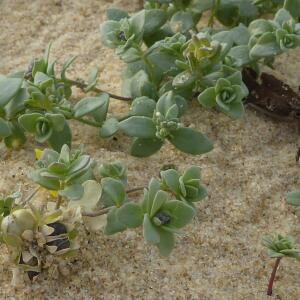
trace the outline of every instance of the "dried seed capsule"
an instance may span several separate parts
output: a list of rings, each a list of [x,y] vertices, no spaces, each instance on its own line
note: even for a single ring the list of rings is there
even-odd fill
[[[66,234],[67,233],[67,229],[65,225],[61,223],[57,222],[52,223],[46,225],[50,227],[51,227],[55,230],[48,236],[55,236],[63,234]]]
[[[33,256],[29,261],[25,263],[23,259],[22,253],[19,260],[19,264],[21,264],[31,266],[36,266],[38,265],[38,261],[37,257]]]
[[[46,243],[47,246],[55,246],[57,247],[56,251],[64,250],[65,249],[70,248],[70,241],[66,238],[62,239],[59,239],[52,241]]]
[[[39,272],[33,271],[28,271],[27,274],[30,280],[32,281],[35,277],[39,275]]]

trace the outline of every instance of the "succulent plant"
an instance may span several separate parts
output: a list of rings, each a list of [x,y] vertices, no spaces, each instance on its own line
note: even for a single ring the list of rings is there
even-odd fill
[[[184,202],[177,200],[169,200],[166,192],[160,189],[160,183],[154,179],[149,184],[148,190],[145,192],[142,207],[144,215],[143,227],[144,237],[146,241],[157,246],[159,249],[161,255],[165,256],[169,255],[174,246],[175,241],[174,238],[174,234],[178,233],[180,229],[188,224],[194,216],[195,212],[194,208]]]
[[[71,152],[67,145],[64,145],[59,153],[53,150],[49,149],[44,150],[40,159],[37,163],[37,169],[30,173],[30,178],[35,182],[47,189],[57,191],[59,195],[67,198],[71,200],[79,199],[83,193],[82,183],[87,180],[93,178],[92,163],[90,156],[83,154],[80,150]]]

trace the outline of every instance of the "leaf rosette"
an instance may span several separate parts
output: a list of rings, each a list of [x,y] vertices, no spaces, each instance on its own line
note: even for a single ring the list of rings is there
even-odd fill
[[[213,146],[211,141],[204,135],[191,128],[187,128],[180,122],[180,118],[186,106],[185,100],[181,96],[175,95],[171,92],[167,92],[161,96],[155,106],[150,109],[144,109],[142,108],[150,103],[155,103],[154,100],[150,100],[144,99],[141,103],[140,99],[132,104],[132,111],[136,111],[137,115],[132,116],[119,123],[119,128],[128,135],[136,138],[133,143],[131,149],[131,154],[135,156],[142,157],[148,156],[158,151],[162,146],[166,139],[181,151],[196,155],[205,153],[210,151]],[[140,107],[137,109],[137,105]]]
[[[156,179],[152,179],[147,190],[145,192],[142,206],[144,214],[143,227],[144,237],[147,242],[156,245],[159,249],[161,255],[165,256],[169,255],[173,248],[175,243],[175,234],[180,232],[179,230],[188,224],[192,219],[196,211],[190,205],[178,200],[169,200],[166,192],[165,192],[160,189],[160,184]]]

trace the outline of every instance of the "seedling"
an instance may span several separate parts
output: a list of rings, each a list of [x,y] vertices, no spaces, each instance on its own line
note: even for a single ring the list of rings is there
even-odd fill
[[[272,296],[273,285],[278,267],[280,262],[283,257],[289,257],[294,258],[300,261],[300,250],[296,248],[293,237],[285,237],[279,234],[273,237],[265,237],[263,240],[263,245],[268,248],[269,256],[276,259],[276,260],[269,282],[267,293],[267,295]],[[300,191],[297,191],[288,193],[287,200],[288,204],[290,204],[296,207],[296,215],[300,218]]]

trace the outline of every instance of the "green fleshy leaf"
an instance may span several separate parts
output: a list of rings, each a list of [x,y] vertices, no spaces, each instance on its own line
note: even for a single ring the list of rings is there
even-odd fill
[[[58,191],[60,188],[60,183],[58,179],[56,179],[44,178],[41,174],[43,170],[35,170],[29,174],[29,178],[38,184],[47,189],[52,190]]]
[[[167,20],[167,14],[164,10],[158,9],[147,9],[145,12],[145,17],[144,32],[144,36],[146,35],[150,35],[152,34],[160,28]]]
[[[164,256],[164,257],[169,255],[172,251],[175,245],[175,241],[174,234],[171,232],[166,231],[162,229],[159,230],[160,237],[160,241],[157,246],[158,246],[160,253],[160,255]]]
[[[285,0],[284,8],[292,15],[295,20],[298,20],[300,17],[300,0]]]
[[[190,180],[196,179],[200,179],[201,177],[201,168],[197,166],[191,166],[184,172],[182,177],[184,182],[188,182]]]
[[[91,71],[90,76],[88,82],[88,84],[86,88],[84,90],[86,93],[92,90],[93,90],[93,89],[96,85],[98,80],[99,74],[99,69],[96,67]]]
[[[41,60],[35,60],[33,65],[32,72],[32,77],[34,78],[37,72],[45,73],[47,71],[47,67],[46,63],[44,59],[39,59]]]
[[[144,96],[145,97],[141,97],[137,98],[132,102],[130,111],[130,115],[135,116],[143,116],[147,117],[152,118],[153,114],[154,111],[156,106],[156,102],[153,100],[149,98]]]
[[[48,140],[48,142],[54,150],[60,152],[61,149],[64,144],[66,144],[70,147],[71,147],[72,137],[72,133],[70,128],[67,122],[65,122],[65,125],[62,131],[59,132],[53,131],[52,134]]]
[[[149,76],[147,74],[144,70],[140,70],[130,79],[130,83],[129,87],[130,91],[129,95],[133,98],[137,98],[142,96],[146,96],[152,99],[156,99],[157,95],[156,89],[152,82],[149,80]]]
[[[111,235],[120,232],[124,231],[126,228],[126,226],[120,222],[119,217],[118,219],[117,213],[118,209],[116,207],[112,207],[114,208],[111,208],[107,216],[107,223],[104,232],[107,235]]]
[[[0,99],[0,107],[4,107],[18,92],[21,87],[23,80],[22,78],[14,78],[2,76],[0,78],[0,92],[1,90]]]
[[[282,51],[277,43],[275,34],[271,32],[267,32],[260,37],[256,44],[250,51],[250,57],[253,59],[258,59],[277,55]]]
[[[4,138],[11,135],[12,133],[11,129],[8,123],[8,122],[1,118],[0,119],[0,138]]]
[[[244,115],[245,109],[244,111],[244,106],[242,102],[243,101],[235,101],[229,104],[229,110],[225,110],[220,107],[221,111],[222,111],[230,117],[234,119],[238,119],[243,117]]]
[[[191,13],[186,11],[177,11],[172,17],[170,21],[170,23],[171,27],[174,32],[186,32],[193,28],[195,25],[193,21],[193,17]]]
[[[27,131],[31,133],[35,133],[36,129],[36,123],[38,119],[43,117],[43,115],[39,113],[31,113],[29,114],[25,114],[20,116],[18,120],[19,124]]]
[[[142,116],[132,116],[119,123],[119,128],[124,131],[127,135],[140,138],[150,138],[155,137],[156,129],[152,119]]]
[[[70,149],[68,145],[66,144],[64,144],[61,149],[57,160],[55,157],[55,161],[58,160],[60,161],[58,162],[64,162],[62,163],[69,164],[70,162]]]
[[[101,40],[104,46],[111,48],[116,48],[120,43],[120,41],[116,33],[116,32],[120,32],[120,23],[117,21],[111,20],[109,20],[101,24],[100,28],[101,36]]]
[[[59,194],[64,197],[68,198],[68,199],[73,201],[76,200],[80,199],[83,196],[84,190],[83,186],[79,184],[75,184],[70,186],[69,186],[63,190],[59,191]]]
[[[167,139],[177,148],[181,151],[187,153],[195,155],[206,153],[212,150],[213,148],[213,144],[206,136],[199,132],[191,128],[180,128],[172,132],[172,136]]]
[[[195,209],[193,208],[189,205],[182,201],[176,200],[172,200],[167,202],[164,206],[164,210],[165,210],[171,214],[171,218],[170,227],[178,228],[179,229],[185,226],[191,221],[195,214]]]
[[[145,25],[145,10],[141,10],[141,11],[137,13],[132,16],[130,21],[133,32],[133,34],[137,35],[142,32]]]
[[[163,144],[163,141],[159,139],[155,138],[145,139],[139,138],[135,138],[134,141],[131,146],[130,153],[132,156],[141,157],[146,157],[150,156],[158,151],[159,151]]]
[[[124,18],[129,18],[129,16],[127,12],[123,10],[116,8],[109,8],[107,11],[107,16],[108,20],[119,21]]]
[[[13,97],[5,107],[6,114],[8,118],[11,118],[15,116],[16,114],[24,109],[24,101],[28,99],[29,97],[28,93],[26,88],[20,88],[16,95]]]
[[[160,235],[158,230],[152,223],[147,213],[144,215],[143,228],[143,232],[144,238],[147,242],[155,244],[158,244],[160,241]]]
[[[52,78],[45,74],[41,72],[37,72],[34,77],[34,84],[38,86],[43,90],[49,87],[53,84],[53,78]]]
[[[102,93],[102,94],[96,97],[88,97],[83,99],[77,103],[74,107],[75,112],[74,115],[76,118],[80,118],[94,111],[107,104],[109,97],[109,95],[105,93]]]
[[[152,218],[155,216],[155,215],[161,208],[167,200],[167,196],[166,192],[160,190],[160,191],[157,192],[154,198],[151,209],[149,217]]]
[[[101,200],[105,205],[106,206],[110,206],[114,205],[118,207],[120,207],[123,203],[125,199],[126,195],[124,184],[119,180],[106,177],[108,178],[103,178],[101,181],[102,189],[102,193]]]
[[[131,202],[125,204],[119,208],[117,212],[117,216],[121,222],[129,228],[135,228],[141,226],[143,222],[143,213],[140,205]]]
[[[47,119],[51,121],[52,126],[55,131],[59,132],[63,130],[65,125],[66,120],[65,119],[64,115],[60,114],[54,114],[46,113],[45,116]]]
[[[119,122],[118,120],[114,118],[109,118],[111,119],[107,119],[103,124],[100,130],[100,136],[104,138],[107,138],[113,136],[119,129]]]
[[[216,104],[216,96],[215,89],[214,87],[210,87],[203,91],[198,97],[198,102],[204,106],[204,107],[209,108],[213,108]]]
[[[59,162],[55,162],[51,163],[48,167],[48,170],[53,173],[63,175],[61,174],[65,174],[68,170],[68,166],[66,164]]]
[[[162,115],[166,116],[169,110],[172,106],[176,105],[175,101],[174,100],[174,95],[172,91],[168,92],[167,92],[160,97],[158,101],[156,106],[156,110],[162,114]]]
[[[288,205],[289,204],[296,206],[300,206],[300,191],[296,191],[288,193],[287,198]]]
[[[284,9],[279,9],[276,14],[274,18],[274,20],[280,24],[282,26],[283,23],[288,21],[292,19],[293,19],[293,18],[289,12],[288,10]],[[296,1],[294,0],[293,0],[294,2]],[[300,9],[300,6],[299,7]]]
[[[149,183],[148,190],[147,189],[143,190],[145,191],[143,202],[142,204],[143,210],[144,212],[149,214],[151,210],[153,203],[154,199],[156,195],[160,189],[160,183],[157,179],[153,178],[152,178]]]
[[[223,91],[223,89],[231,86],[231,82],[228,80],[224,78],[220,78],[217,82],[215,87],[215,91],[217,95],[221,92]]]
[[[18,124],[14,123],[9,123],[10,129],[12,134],[11,135],[4,138],[4,141],[7,148],[14,149],[19,149],[26,141],[26,137],[23,130],[22,129]]]
[[[66,181],[69,181],[80,176],[87,171],[91,164],[91,157],[88,155],[82,155],[79,157],[74,161],[72,163],[69,168],[68,173],[69,174],[67,178],[66,177]]]
[[[160,173],[163,181],[172,192],[176,194],[179,192],[179,175],[177,171],[173,169],[168,169],[170,170],[163,171]]]
[[[249,54],[250,50],[248,46],[249,45],[242,45],[240,46],[232,47],[228,54],[228,56],[232,57],[234,60],[234,66],[239,67],[241,67],[249,64],[251,61]]]

